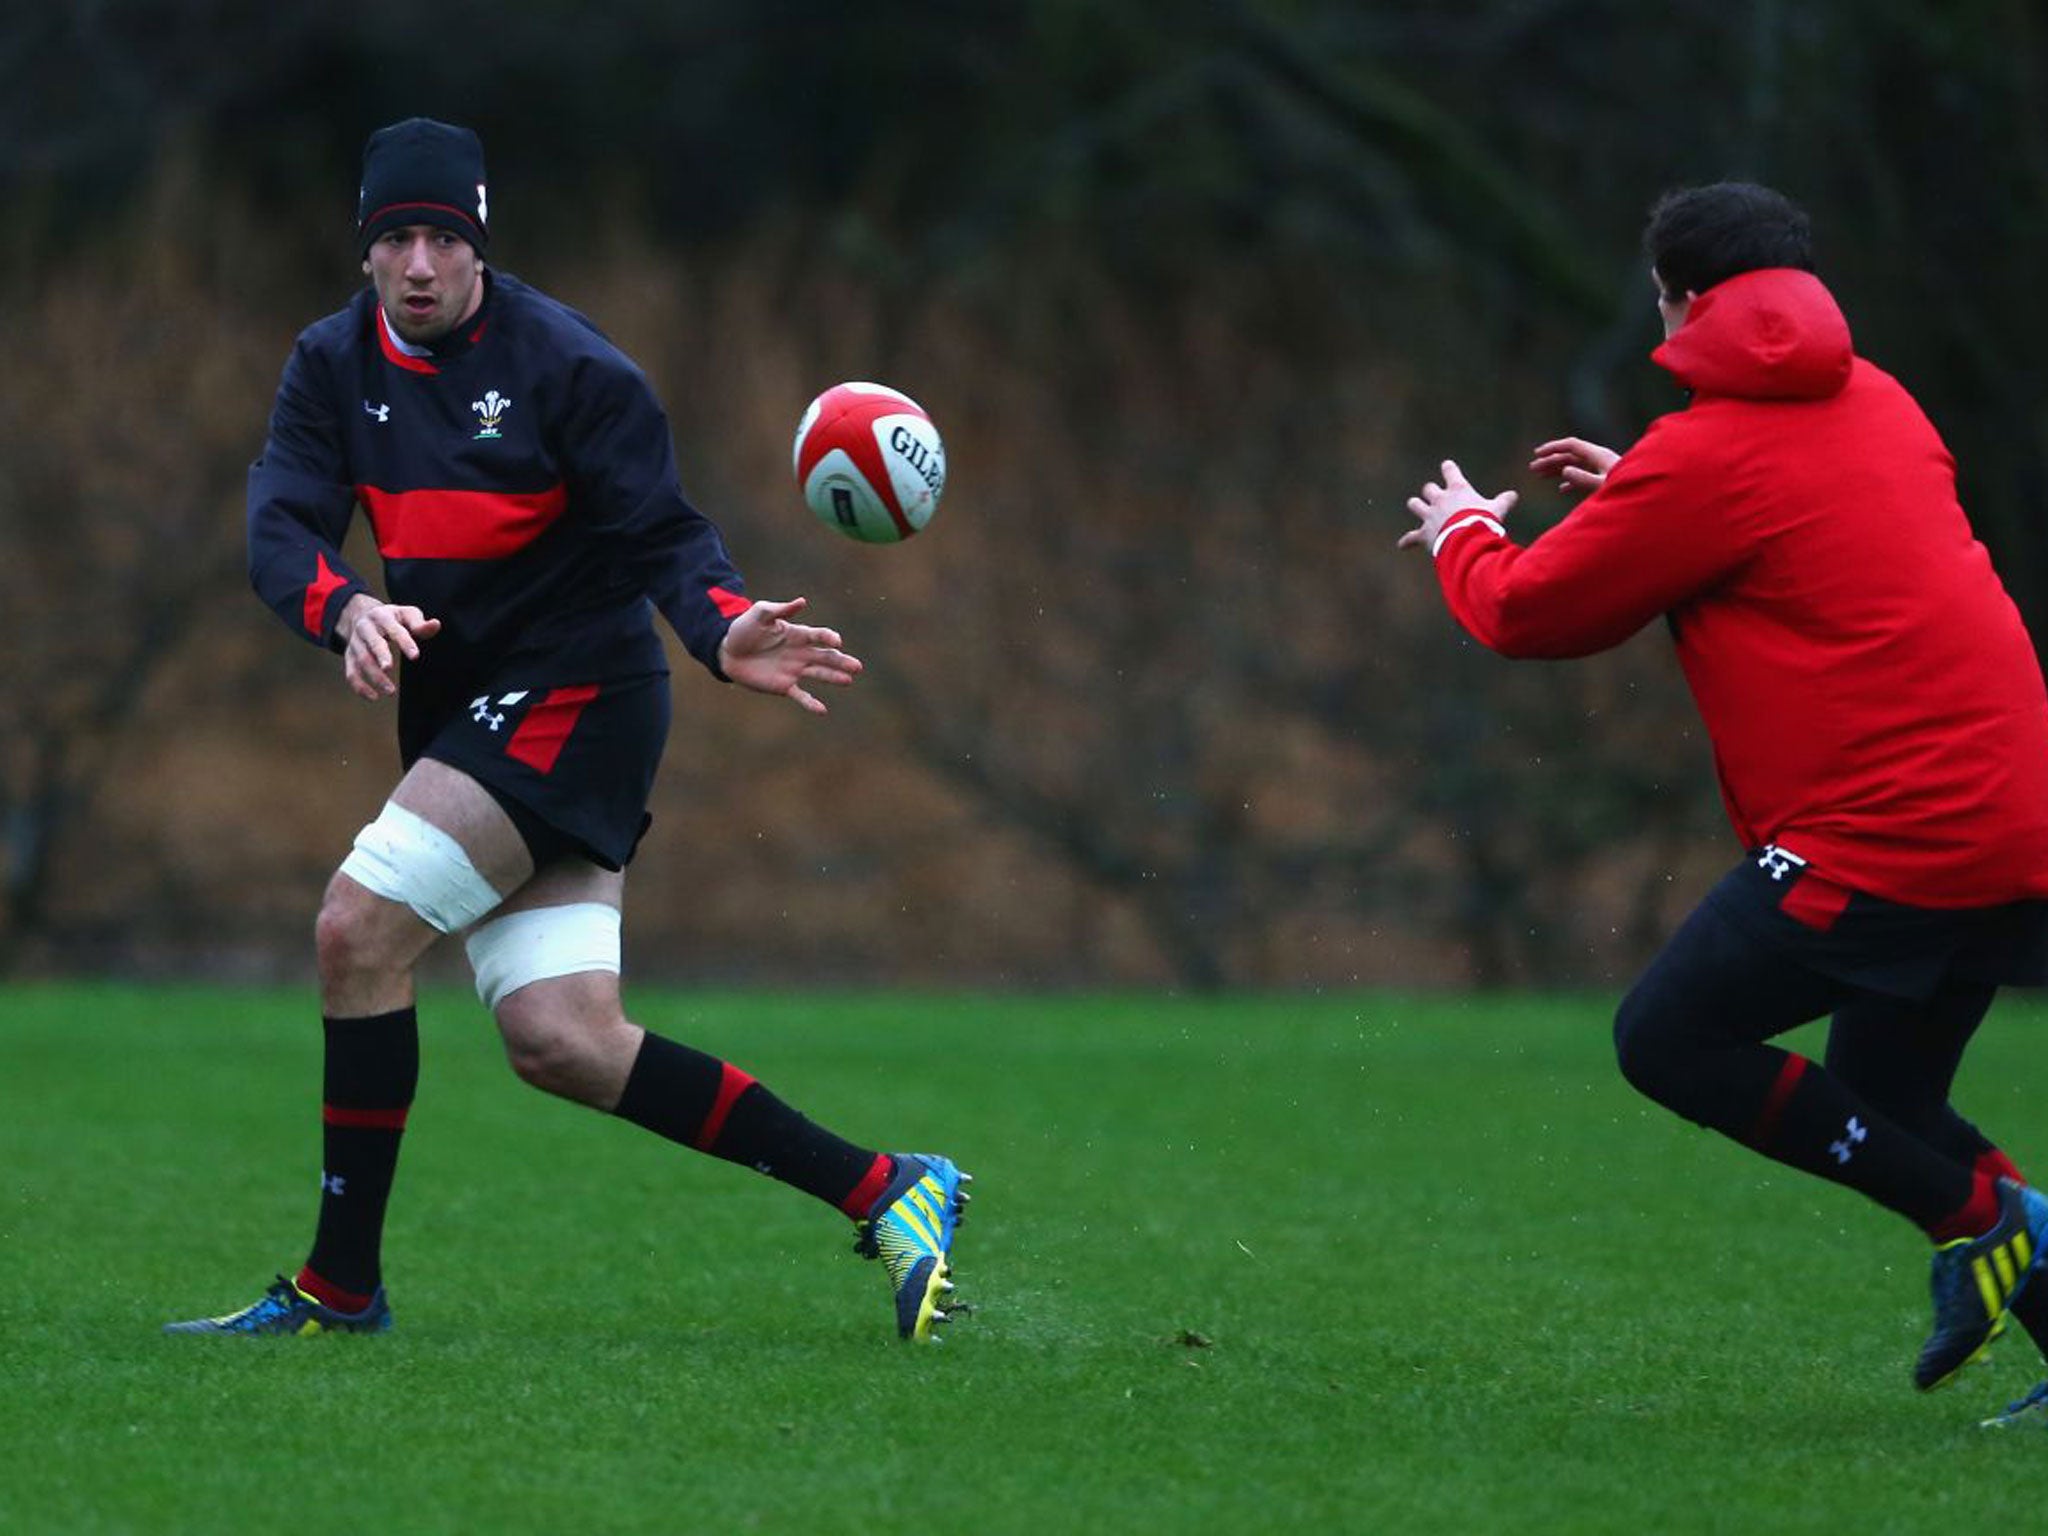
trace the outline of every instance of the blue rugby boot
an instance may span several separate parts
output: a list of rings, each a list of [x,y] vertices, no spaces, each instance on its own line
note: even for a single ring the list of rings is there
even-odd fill
[[[2005,1428],[2036,1424],[2048,1424],[2048,1380],[2037,1385],[2024,1397],[2010,1404],[2000,1413],[1981,1421],[1980,1428]]]
[[[281,1275],[253,1305],[227,1315],[164,1324],[165,1333],[246,1336],[294,1335],[307,1336],[330,1332],[377,1333],[389,1330],[394,1323],[383,1286],[374,1292],[369,1306],[357,1314],[331,1310],[298,1288],[292,1281]]]
[[[2048,1260],[2048,1197],[2008,1179],[1998,1180],[1999,1217],[1991,1230],[1978,1238],[1955,1240],[1936,1249],[1931,1262],[1931,1289],[1935,1325],[1916,1362],[1913,1381],[1919,1390],[1932,1390],[1948,1383],[2002,1332],[2009,1305]]]
[[[949,1252],[956,1226],[964,1219],[964,1208],[970,1197],[962,1187],[973,1180],[942,1155],[895,1153],[896,1175],[859,1226],[855,1248],[864,1257],[882,1259],[894,1291],[899,1335],[908,1341],[931,1342],[934,1327],[947,1321],[949,1313],[942,1305],[953,1290]]]

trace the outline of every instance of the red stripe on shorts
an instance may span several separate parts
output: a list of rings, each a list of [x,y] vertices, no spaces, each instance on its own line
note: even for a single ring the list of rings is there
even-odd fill
[[[1805,926],[1819,932],[1829,932],[1845,910],[1852,894],[1849,889],[1806,870],[1797,877],[1780,902],[1780,910]]]
[[[581,713],[599,691],[595,684],[553,689],[546,696],[529,708],[520,725],[506,744],[505,754],[543,774],[551,772]]]
[[[693,1144],[696,1150],[708,1152],[712,1149],[735,1102],[756,1080],[743,1070],[729,1063],[722,1063],[722,1078],[715,1101],[700,1128]]]

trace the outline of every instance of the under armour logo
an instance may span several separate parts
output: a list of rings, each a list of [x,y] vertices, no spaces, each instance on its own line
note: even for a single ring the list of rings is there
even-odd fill
[[[491,709],[489,696],[478,696],[470,706],[472,719],[478,723],[486,725],[494,734],[500,730],[506,718],[504,714]]]
[[[1851,1158],[1855,1147],[1867,1140],[1868,1132],[1853,1115],[1849,1120],[1842,1138],[1831,1143],[1828,1149],[1835,1157],[1839,1164],[1846,1164]]]
[[[1795,854],[1781,848],[1773,843],[1762,848],[1757,861],[1758,866],[1769,874],[1774,881],[1781,881],[1796,870],[1804,868],[1807,861]]]
[[[373,403],[365,399],[362,403],[365,413],[380,424],[387,422],[390,416],[391,409],[387,403]]]
[[[345,1195],[345,1180],[343,1176],[329,1174],[323,1171],[321,1178],[322,1193],[340,1196]]]

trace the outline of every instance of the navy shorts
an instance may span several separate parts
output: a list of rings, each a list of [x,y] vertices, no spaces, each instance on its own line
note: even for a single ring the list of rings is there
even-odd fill
[[[670,717],[669,677],[664,672],[583,685],[526,688],[507,674],[448,716],[412,755],[430,757],[475,777],[507,811],[540,867],[565,854],[579,854],[610,870],[624,869],[651,820],[646,808],[666,740]]]
[[[1939,909],[1893,903],[1837,884],[1793,855],[1773,846],[1754,850],[1710,891],[1705,902],[1744,932],[1812,970],[1868,991],[1909,999],[1927,1000],[1949,985],[2038,986],[2048,983],[2048,901],[2025,901],[1985,908]]]

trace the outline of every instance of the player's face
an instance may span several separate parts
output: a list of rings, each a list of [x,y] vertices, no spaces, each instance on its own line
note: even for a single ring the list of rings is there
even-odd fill
[[[446,335],[476,312],[483,298],[483,263],[472,245],[453,232],[427,225],[408,225],[385,232],[372,243],[364,263],[392,329],[401,339],[416,344],[429,344]]]

